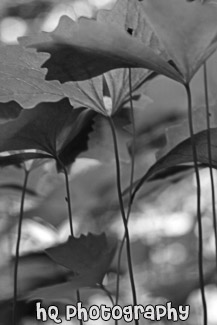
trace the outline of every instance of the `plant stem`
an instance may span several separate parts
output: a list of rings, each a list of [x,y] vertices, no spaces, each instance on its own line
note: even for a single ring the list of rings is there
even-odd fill
[[[17,238],[16,249],[15,257],[14,274],[14,286],[13,305],[13,325],[16,325],[16,317],[17,297],[18,275],[19,257],[19,253],[21,238],[22,230],[22,226],[24,207],[25,197],[28,179],[29,174],[29,170],[24,169],[25,174],[24,178],[24,182],[23,187],[21,199],[20,210],[18,226]]]
[[[126,241],[127,255],[128,266],[130,279],[132,293],[133,299],[133,304],[137,306],[137,301],[135,285],[133,271],[132,261],[131,254],[130,239],[127,222],[127,219],[125,215],[123,200],[122,196],[121,181],[120,165],[118,148],[117,139],[115,128],[113,121],[111,117],[107,117],[108,121],[110,125],[111,130],[113,139],[115,156],[116,166],[116,175],[117,187],[119,203],[121,213],[124,226],[125,230]],[[139,325],[139,324],[138,320],[135,320],[135,325]]]
[[[74,237],[73,225],[72,214],[71,203],[70,194],[69,181],[68,174],[67,170],[65,166],[62,162],[58,157],[56,157],[57,161],[61,167],[63,171],[65,179],[66,191],[66,200],[68,208],[68,213],[70,229],[71,236]]]
[[[129,85],[130,105],[130,114],[132,126],[132,136],[131,157],[131,170],[130,177],[129,196],[127,214],[127,223],[128,223],[131,211],[132,203],[133,179],[134,180],[135,159],[135,142],[136,136],[135,123],[134,112],[132,94],[132,77],[131,68],[129,68]],[[116,293],[116,305],[118,304],[119,296],[120,275],[119,272],[120,270],[121,258],[126,236],[125,232],[122,240],[118,255],[118,265],[117,270],[118,270],[117,274]]]
[[[102,289],[106,294],[110,300],[113,307],[115,304],[111,294],[109,290],[107,290],[105,286],[102,284],[100,284],[101,291]]]
[[[191,140],[194,165],[195,173],[196,177],[197,191],[197,207],[198,229],[198,240],[199,244],[198,249],[198,260],[199,274],[200,286],[201,294],[203,309],[203,317],[204,325],[208,325],[207,308],[205,293],[204,281],[203,258],[203,236],[202,227],[201,204],[201,188],[199,170],[197,160],[197,153],[195,140],[194,135],[193,123],[192,112],[192,105],[191,90],[189,84],[185,84],[186,94],[187,92],[188,106],[188,112],[189,128]]]
[[[56,158],[57,160],[61,167],[62,167],[65,178],[66,192],[66,198],[68,209],[69,218],[70,232],[72,237],[74,237],[73,223],[72,216],[71,201],[70,192],[69,181],[68,174],[67,170],[65,166],[62,162],[57,156]],[[76,290],[77,300],[79,302],[81,301],[80,294],[79,290]],[[83,321],[81,318],[79,322],[81,324],[79,325],[83,325]]]
[[[215,197],[215,190],[213,173],[212,164],[212,156],[211,143],[210,124],[210,113],[209,104],[208,85],[207,74],[207,70],[206,61],[203,66],[204,70],[204,89],[205,97],[206,111],[207,131],[208,154],[209,163],[210,177],[211,183],[212,201],[213,221],[213,226],[215,239],[215,243],[216,263],[216,270],[217,268],[217,229],[216,216]]]

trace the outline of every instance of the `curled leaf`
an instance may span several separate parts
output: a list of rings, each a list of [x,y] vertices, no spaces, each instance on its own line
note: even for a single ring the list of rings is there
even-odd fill
[[[174,148],[156,162],[141,179],[137,181],[134,190],[134,197],[136,193],[144,183],[153,177],[158,173],[162,172],[168,168],[174,167],[180,164],[193,163],[192,142],[190,136],[189,138],[180,143]],[[208,143],[208,130],[204,130],[194,135],[194,139],[196,147],[197,153],[197,159],[200,164],[204,165],[209,166]],[[217,169],[217,128],[211,128],[210,131],[211,141],[212,163],[211,167],[212,167]]]

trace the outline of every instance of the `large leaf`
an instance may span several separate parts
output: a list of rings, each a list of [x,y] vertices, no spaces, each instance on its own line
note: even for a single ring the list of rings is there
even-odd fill
[[[22,43],[27,46],[34,47],[41,52],[46,52],[51,54],[50,58],[46,62],[43,66],[48,68],[47,80],[58,80],[63,83],[67,81],[75,81],[88,79],[110,70],[122,67],[140,67],[152,70],[160,74],[163,74],[175,80],[180,81],[182,80],[181,76],[175,69],[152,50],[140,41],[132,37],[112,23],[109,24],[89,19],[79,19],[78,22],[73,22],[69,17],[62,17],[56,30],[51,33],[41,33],[30,39],[23,39]]]
[[[144,11],[154,30],[159,37],[160,41],[164,44],[166,50],[178,68],[184,76],[185,82],[189,82],[204,61],[216,50],[217,44],[217,6],[212,5],[208,2],[202,4],[200,1],[189,2],[185,0],[142,0],[141,5],[144,7],[145,11]]]
[[[73,110],[67,99],[63,99],[56,103],[46,103],[38,104],[33,110],[23,110],[20,114],[18,118],[10,122],[3,124],[0,130],[0,152],[7,151],[33,149],[44,151],[56,158],[61,155],[69,160],[64,151],[66,149],[70,157],[70,162],[73,162],[75,158],[81,151],[86,150],[87,146],[88,134],[91,129],[91,124],[88,124],[86,133],[82,135],[82,142],[80,142],[80,146],[77,145],[78,137],[84,126],[86,127],[86,122],[91,120],[93,115],[91,111],[83,109]],[[75,151],[73,151],[74,145],[75,147]]]
[[[175,166],[181,164],[192,163],[193,161],[192,145],[191,138],[189,138],[179,144],[174,148],[167,154],[158,160],[139,181],[137,181],[134,191],[134,195],[140,188],[145,182],[152,178],[157,174],[167,169]],[[208,151],[208,132],[209,131],[205,130],[195,134],[194,139],[196,147],[197,153],[197,161],[203,165],[210,166]],[[217,169],[217,128],[211,128],[210,132],[211,140],[212,163],[211,166]]]
[[[0,45],[0,102],[8,102],[13,100],[17,102],[25,108],[30,108],[43,101],[57,101],[64,97],[64,94],[59,83],[57,81],[49,82],[44,80],[46,71],[40,67],[48,57],[48,54],[37,53],[34,51],[25,49],[18,45]],[[12,102],[9,106],[16,106]]]
[[[101,284],[104,277],[106,273],[114,255],[116,245],[115,243],[109,244],[106,238],[105,234],[100,235],[96,235],[88,234],[87,236],[81,235],[81,238],[74,238],[70,236],[67,242],[58,246],[51,248],[46,250],[47,254],[57,263],[69,269],[74,272],[74,277],[72,281],[72,288],[76,288],[90,286],[94,286],[97,284]]]

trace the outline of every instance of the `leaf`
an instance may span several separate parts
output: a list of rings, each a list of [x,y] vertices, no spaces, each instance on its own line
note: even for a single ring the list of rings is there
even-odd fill
[[[168,153],[157,161],[139,181],[137,181],[134,190],[134,196],[136,193],[145,182],[152,178],[158,173],[168,168],[170,168],[180,164],[193,163],[193,157],[191,139],[190,137],[179,144]],[[194,135],[195,142],[197,153],[197,158],[198,162],[204,165],[209,166],[208,146],[207,136],[208,138],[208,131],[204,130]],[[212,167],[217,169],[217,128],[210,128],[211,141],[212,163]]]
[[[86,150],[87,146],[88,134],[82,137],[83,141],[78,148],[77,143],[78,138],[77,137],[83,129],[86,122],[91,120],[93,113],[88,110],[82,109],[73,110],[67,99],[63,99],[56,103],[46,103],[38,104],[33,110],[23,110],[17,119],[7,123],[3,124],[0,130],[0,152],[7,151],[32,149],[41,150],[51,155],[56,158],[60,155],[65,157],[65,150],[71,149],[70,158],[71,164],[79,152]],[[73,152],[74,144],[76,149]],[[90,128],[86,130],[89,132]]]
[[[84,106],[93,110],[105,116],[112,116],[128,102],[130,98],[129,79],[129,69],[123,68],[110,71],[100,76],[85,81],[73,82],[68,82],[63,85],[62,88],[66,96],[70,97],[70,102],[75,108]],[[138,68],[136,69],[131,69],[132,96],[137,99],[141,94],[149,81],[154,78],[156,74],[147,70]]]
[[[116,112],[122,107],[127,105],[129,106],[130,95],[129,74],[129,69],[118,69],[108,72],[104,74],[105,80],[108,88],[109,94],[108,94],[111,99],[111,106],[112,116]],[[156,74],[146,70],[137,68],[138,69],[131,69],[131,76],[132,94],[132,98],[136,98],[141,96],[145,90],[149,81],[153,79],[156,75]]]
[[[81,107],[86,107],[106,116],[108,115],[108,113],[105,106],[103,98],[103,85],[102,76],[98,76],[89,80],[76,82],[69,82],[65,83],[62,87],[66,96],[68,96],[70,99],[71,104],[76,108]]]
[[[2,104],[1,102],[0,105],[0,124],[2,124],[10,120],[12,120],[18,117],[22,109],[21,108],[19,104],[18,104],[14,101],[10,101],[10,102]]]
[[[58,246],[52,248],[48,248],[46,252],[55,262],[65,267],[74,272],[74,278],[72,278],[72,287],[76,289],[80,287],[93,286],[97,284],[101,284],[105,274],[108,270],[108,268],[114,256],[116,246],[115,242],[109,245],[107,240],[105,234],[97,235],[88,234],[87,236],[82,235],[78,238],[69,237],[67,242]]]
[[[189,123],[187,119],[186,118],[183,122],[172,126],[167,129],[166,130],[166,140],[167,142],[165,147],[157,153],[157,159],[158,159],[163,156],[181,142],[186,139],[190,136],[189,127]],[[207,129],[206,112],[205,106],[201,106],[193,111],[192,117],[193,121],[194,129],[194,133],[197,133],[203,130]],[[215,127],[217,127],[217,120],[216,103],[212,103],[214,104],[210,104],[209,110],[210,126],[214,128]]]
[[[57,81],[49,82],[44,80],[46,72],[42,69],[40,67],[48,57],[48,55],[25,49],[18,45],[4,45],[0,44],[0,101],[2,102],[15,101],[25,108],[31,108],[41,102],[45,102],[57,101],[64,97],[64,94],[59,83]],[[15,106],[13,103],[9,103],[10,107]]]
[[[69,81],[77,81],[89,79],[112,69],[124,67],[140,67],[152,70],[158,73],[178,81],[182,79],[178,72],[169,64],[153,51],[142,43],[129,35],[120,29],[115,25],[88,19],[80,18],[78,22],[74,22],[69,18],[65,16],[60,19],[58,27],[53,33],[41,33],[32,38],[24,38],[21,42],[23,45],[36,48],[38,51],[50,53],[50,57],[42,66],[48,68],[48,72],[46,78],[49,80],[58,80],[62,83]]]
[[[196,1],[190,3],[185,0],[142,0],[141,4],[144,8],[145,15],[149,21],[169,55],[183,75],[184,75],[185,83],[188,83],[206,59],[216,50],[217,44],[217,27],[216,23],[217,11],[217,6],[212,6],[208,3],[201,4],[200,2]]]
[[[88,146],[88,150],[82,153],[81,153],[80,157],[95,159],[103,163],[107,164],[115,161],[114,152],[114,148],[111,130],[108,121],[98,115],[94,119],[93,130],[89,137]],[[126,163],[130,162],[129,152],[128,154],[127,145],[128,141],[132,138],[130,133],[124,130],[124,127],[130,123],[129,119],[127,117],[127,109],[119,112],[117,115],[113,116],[113,121],[115,125],[116,132],[118,140],[119,152],[119,157],[121,162]],[[125,114],[121,113],[124,112]]]
[[[75,282],[77,281],[75,277],[74,280],[69,280],[65,282],[48,286],[40,288],[37,289],[26,295],[25,298],[26,299],[30,302],[35,301],[42,300],[46,303],[52,303],[56,302],[58,303],[60,302],[64,304],[76,304],[77,302],[77,297],[76,293],[75,288],[80,288],[79,284]],[[95,294],[99,294],[99,292],[101,288],[95,287],[97,288],[82,288],[81,294],[82,296],[82,302],[83,304],[88,303],[89,299]]]
[[[79,286],[76,281],[67,281],[67,282],[56,284],[49,286],[39,288],[30,293],[26,295],[25,299],[29,300],[27,301],[32,301],[41,300],[54,303],[55,302],[61,302],[66,304],[74,302],[76,305],[77,299],[77,298],[74,291],[75,287],[79,288]]]
[[[56,281],[60,281],[64,279],[69,272],[65,269],[58,265],[48,258],[45,254],[39,253],[33,253],[35,254],[30,254],[20,257],[19,262],[18,285],[18,291],[19,297],[29,292],[34,289],[38,288],[39,286],[43,286],[55,283]],[[11,273],[14,261],[8,264],[0,269],[0,280],[1,292],[0,301],[3,301],[12,298],[14,289],[13,286],[13,273]]]
[[[5,167],[11,165],[18,165],[27,160],[36,159],[43,159],[48,158],[46,159],[52,158],[52,156],[47,154],[40,153],[34,152],[36,153],[26,152],[22,152],[24,153],[13,154],[5,156],[0,156],[0,167]]]

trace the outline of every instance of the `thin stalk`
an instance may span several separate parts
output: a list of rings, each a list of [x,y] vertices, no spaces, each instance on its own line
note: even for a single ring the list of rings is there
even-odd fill
[[[77,300],[79,302],[81,302],[80,291],[78,290],[76,290]],[[81,318],[79,321],[80,325],[83,325],[83,321]]]
[[[203,239],[202,226],[201,203],[201,188],[199,170],[197,160],[197,153],[193,127],[192,110],[192,105],[191,90],[189,84],[186,84],[185,87],[187,95],[188,103],[188,112],[189,128],[191,139],[192,151],[196,178],[197,190],[197,207],[198,229],[198,259],[199,277],[201,294],[203,309],[203,317],[204,325],[208,325],[207,307],[205,293],[205,287],[203,263]]]
[[[131,166],[130,179],[129,192],[129,196],[127,214],[127,223],[128,223],[131,211],[132,203],[133,182],[134,178],[135,162],[135,144],[136,136],[135,123],[134,112],[132,94],[132,77],[131,68],[129,68],[129,85],[130,105],[130,114],[132,126],[132,136],[131,157]],[[122,253],[125,241],[126,236],[125,232],[122,240],[118,255],[117,277],[116,288],[116,305],[118,304],[119,296],[120,276],[120,268]]]
[[[121,213],[124,226],[125,230],[126,241],[127,255],[128,266],[130,279],[132,293],[133,299],[133,304],[137,306],[137,301],[135,285],[133,270],[131,254],[130,239],[128,228],[127,219],[125,215],[123,200],[122,196],[121,181],[120,163],[119,158],[118,146],[116,133],[115,128],[113,121],[111,117],[107,117],[111,130],[113,139],[115,156],[116,166],[116,175],[117,187],[119,203]],[[135,320],[135,325],[139,325],[139,324],[138,320]]]
[[[25,174],[24,179],[23,189],[21,199],[20,212],[19,216],[18,229],[17,236],[16,251],[15,256],[14,275],[14,286],[13,305],[13,325],[16,325],[16,314],[17,302],[18,276],[19,256],[19,252],[21,239],[22,231],[22,226],[24,207],[25,197],[27,186],[28,178],[29,174],[29,170],[24,169]]]
[[[58,157],[56,158],[58,162],[62,168],[65,177],[66,193],[66,200],[68,208],[69,221],[71,236],[74,237],[73,223],[72,216],[71,200],[70,193],[69,181],[68,174],[67,170],[65,166],[59,158]],[[80,294],[79,290],[76,290],[77,300],[79,303],[81,300]],[[83,321],[81,318],[79,322],[81,324],[79,325],[83,325]]]
[[[207,70],[206,61],[203,66],[204,76],[204,87],[206,112],[207,130],[207,135],[208,151],[209,167],[211,184],[212,200],[213,223],[214,234],[215,238],[215,244],[216,264],[216,270],[217,268],[217,227],[216,216],[215,197],[215,192],[214,179],[212,165],[212,156],[211,143],[210,124],[210,115],[209,102],[208,87]]]
[[[100,286],[101,290],[103,290],[108,297],[111,302],[112,306],[116,305],[115,304],[111,294],[109,290],[107,290],[105,286],[102,284]]]

